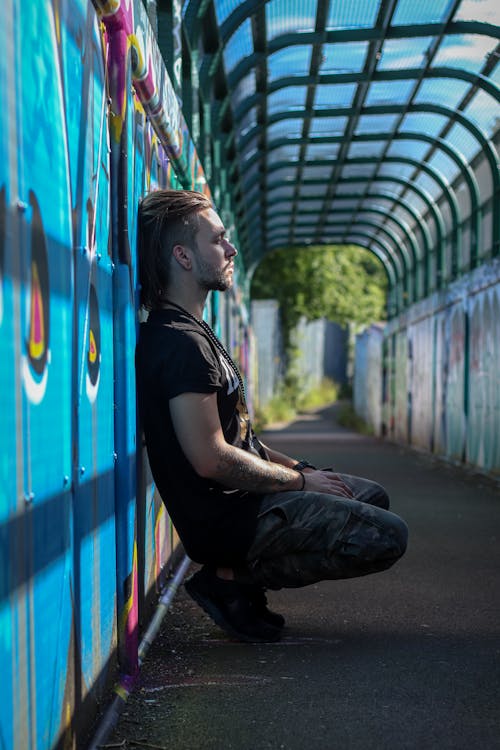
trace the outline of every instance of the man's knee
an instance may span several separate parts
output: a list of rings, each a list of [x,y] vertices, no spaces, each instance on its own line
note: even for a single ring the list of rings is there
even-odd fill
[[[398,542],[399,548],[401,552],[399,556],[404,555],[405,552],[408,545],[408,527],[406,523],[398,516],[394,516],[397,520],[395,527],[395,536]]]
[[[390,511],[383,511],[383,525],[378,530],[380,546],[379,559],[386,559],[394,562],[401,558],[407,549],[408,539],[408,526],[402,518]]]
[[[346,484],[353,490],[355,499],[361,502],[386,510],[390,508],[390,502],[388,494],[383,486],[374,481],[363,478],[350,475],[340,475]]]
[[[374,483],[374,500],[373,504],[383,509],[389,509],[390,505],[389,497],[386,491],[382,486],[377,483]]]
[[[406,550],[408,538],[408,528],[405,522],[397,515],[389,511],[372,506],[359,503],[351,510],[350,517],[338,541],[340,554],[355,557],[361,561],[385,560],[394,562],[402,556]]]

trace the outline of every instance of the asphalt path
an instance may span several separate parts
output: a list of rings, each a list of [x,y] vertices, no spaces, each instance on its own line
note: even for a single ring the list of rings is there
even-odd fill
[[[348,581],[325,582],[301,589],[268,593],[271,607],[285,615],[287,623],[281,643],[250,645],[230,641],[181,589],[142,668],[139,681],[108,746],[186,750],[471,750],[500,750],[500,494],[497,482],[415,451],[337,427],[334,410],[328,408],[281,429],[267,431],[262,438],[272,447],[320,466],[334,465],[339,471],[369,477],[384,485],[392,499],[392,509],[407,521],[411,535],[405,558],[387,572]]]

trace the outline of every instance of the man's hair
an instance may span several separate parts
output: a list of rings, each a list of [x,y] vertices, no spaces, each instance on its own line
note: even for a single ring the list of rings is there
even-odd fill
[[[141,287],[140,303],[148,310],[160,307],[163,302],[168,280],[173,247],[177,244],[196,245],[196,234],[199,228],[199,213],[212,207],[211,200],[201,193],[187,190],[155,190],[143,198],[139,205],[138,238],[139,280]]]

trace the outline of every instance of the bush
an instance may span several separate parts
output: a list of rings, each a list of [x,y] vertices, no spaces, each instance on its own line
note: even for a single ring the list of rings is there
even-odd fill
[[[320,408],[336,401],[339,395],[339,388],[338,384],[328,378],[324,378],[318,386],[314,387],[298,397],[298,407],[299,411]]]
[[[256,432],[258,432],[267,426],[274,423],[287,422],[293,420],[297,413],[283,394],[275,396],[262,408],[257,409],[253,421],[253,425]]]
[[[337,419],[340,425],[347,428],[365,435],[373,435],[373,429],[355,412],[351,403],[348,403],[341,406]]]
[[[317,386],[302,393],[297,380],[292,378],[286,378],[279,393],[275,396],[262,408],[257,410],[253,421],[255,430],[258,431],[273,423],[286,422],[293,420],[299,412],[323,407],[337,400],[339,388],[337,384],[326,378]]]

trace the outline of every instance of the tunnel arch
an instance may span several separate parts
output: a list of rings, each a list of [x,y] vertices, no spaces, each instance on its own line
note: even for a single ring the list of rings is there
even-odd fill
[[[379,200],[379,225],[393,224],[393,214],[410,227],[412,236],[396,228],[413,260],[409,268],[411,293],[405,297],[407,304],[449,284],[469,267],[474,268],[486,253],[494,257],[500,250],[500,179],[493,131],[477,113],[476,96],[486,97],[491,108],[499,102],[499,88],[493,76],[500,52],[500,28],[485,15],[476,19],[461,12],[462,0],[456,0],[430,13],[402,10],[402,0],[381,0],[371,6],[368,20],[335,26],[333,12],[336,0],[319,0],[305,12],[309,20],[301,26],[293,20],[278,24],[275,0],[249,0],[235,4],[229,0],[191,0],[183,6],[183,44],[195,62],[197,83],[188,90],[200,99],[202,150],[208,151],[210,176],[215,186],[215,199],[232,211],[244,259],[250,263],[255,252],[266,253],[272,245],[268,219],[277,209],[290,224],[290,243],[298,242],[295,217],[307,210],[311,190],[323,199],[311,237],[318,239],[333,216],[333,206],[347,204],[346,195],[352,198],[352,218],[347,224],[352,230],[374,200]],[[289,206],[274,202],[275,191],[280,192],[272,177],[276,163],[295,176],[295,191],[290,191]],[[480,184],[459,140],[463,131],[470,140],[469,151],[482,154],[491,178],[491,187]],[[351,101],[326,104],[326,93],[319,108],[314,100],[327,85],[338,93],[340,85],[351,87]],[[300,88],[306,92],[299,109],[270,98],[274,93],[287,96]],[[276,67],[279,56],[295,54],[294,50],[304,50],[304,64]],[[450,46],[486,50],[476,54],[473,62],[446,53]],[[429,94],[431,86],[456,88],[455,104]],[[393,128],[366,128],[367,121],[393,117]],[[347,55],[343,69],[327,61],[337,48]],[[316,136],[335,118],[343,118],[339,132]],[[328,168],[316,182],[306,176],[313,164]],[[386,91],[397,91],[399,98],[378,101],[374,91]],[[404,61],[402,45],[416,51]],[[398,163],[404,175],[413,167],[410,179],[397,174]],[[357,48],[356,64],[348,57]],[[281,127],[290,129],[284,137],[279,137]],[[430,127],[421,127],[426,116]],[[354,189],[347,193],[349,178]]]

